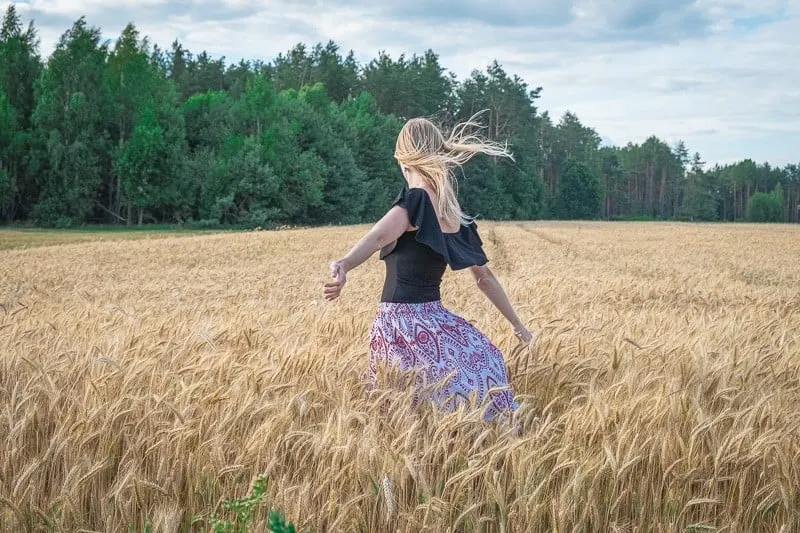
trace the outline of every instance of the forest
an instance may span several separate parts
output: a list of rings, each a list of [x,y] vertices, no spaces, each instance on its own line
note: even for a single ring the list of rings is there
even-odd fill
[[[734,164],[709,166],[682,142],[671,145],[653,135],[641,144],[602,146],[600,135],[570,111],[557,118],[536,107],[543,88],[532,86],[495,62],[461,80],[442,66],[435,51],[394,58],[383,52],[364,65],[334,43],[300,44],[269,62],[243,60],[236,63],[187,50],[176,40],[167,50],[151,43],[130,23],[114,43],[103,40],[100,30],[81,18],[63,33],[49,58],[41,58],[35,20],[25,25],[12,3],[5,13],[0,34],[0,223],[64,228],[92,224],[137,225],[158,223],[210,227],[263,227],[375,222],[386,210],[404,182],[393,156],[396,134],[408,118],[427,115],[446,127],[480,112],[486,136],[508,143],[515,160],[479,157],[457,172],[460,198],[466,212],[488,220],[577,219],[798,222],[800,217],[800,164],[780,168],[746,159]]]

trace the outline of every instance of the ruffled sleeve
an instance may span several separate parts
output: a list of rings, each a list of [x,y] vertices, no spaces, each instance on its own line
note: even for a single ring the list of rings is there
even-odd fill
[[[442,256],[448,265],[454,270],[459,270],[473,266],[481,266],[489,262],[482,248],[483,243],[478,233],[476,222],[467,225],[461,225],[459,231],[455,233],[444,233],[441,229],[437,216],[430,198],[424,189],[403,187],[391,206],[401,206],[407,210],[411,225],[417,228],[415,232],[415,240],[427,246]],[[391,253],[380,254],[382,258]]]
[[[434,238],[437,234],[441,234],[441,230],[436,215],[429,198],[425,190],[418,188],[409,189],[408,187],[404,187],[400,192],[393,203],[391,207],[397,206],[404,207],[407,211],[411,225],[415,227],[429,238]]]
[[[463,239],[466,245],[455,247],[459,251],[463,251],[459,256],[458,260],[453,259],[453,263],[464,265],[457,268],[451,265],[451,267],[455,270],[472,266],[482,266],[488,263],[488,259],[483,249],[483,242],[479,235],[476,222],[472,221],[469,225],[463,226],[459,234],[453,236],[456,240]]]

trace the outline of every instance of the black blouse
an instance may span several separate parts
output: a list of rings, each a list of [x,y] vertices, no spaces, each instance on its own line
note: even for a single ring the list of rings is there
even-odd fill
[[[448,264],[453,271],[486,264],[488,260],[482,248],[483,244],[474,221],[468,225],[460,225],[459,231],[451,233],[443,232],[430,198],[424,189],[404,187],[391,206],[399,205],[407,210],[410,222],[416,229],[405,233],[393,244],[381,249],[380,258],[386,262],[386,276],[381,301],[396,303],[420,303],[439,300],[441,280]]]

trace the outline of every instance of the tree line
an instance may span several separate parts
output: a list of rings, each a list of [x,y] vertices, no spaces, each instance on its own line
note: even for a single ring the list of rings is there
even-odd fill
[[[62,227],[94,223],[117,224],[167,223],[212,226],[268,227],[279,224],[369,223],[382,215],[404,181],[393,157],[395,138],[407,117],[431,116],[446,127],[484,110],[485,135],[510,144],[515,160],[478,157],[458,173],[460,198],[466,211],[493,220],[559,218],[799,221],[800,166],[778,168],[748,160],[708,169],[698,153],[691,154],[683,142],[671,146],[653,135],[643,143],[604,147],[597,132],[569,112],[556,119],[536,108],[542,87],[533,87],[495,62],[461,81],[444,68],[434,52],[394,58],[384,53],[363,66],[332,42],[311,47],[300,44],[270,62],[250,61],[229,64],[204,52],[195,55],[175,41],[168,50],[152,44],[130,23],[113,45],[102,40],[100,30],[80,18],[62,35],[49,58],[42,60],[34,22],[25,27],[13,4],[6,11],[0,33],[0,221]]]

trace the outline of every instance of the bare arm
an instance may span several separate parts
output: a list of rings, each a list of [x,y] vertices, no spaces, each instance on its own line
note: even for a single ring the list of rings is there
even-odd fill
[[[377,251],[398,239],[409,227],[408,213],[405,208],[395,206],[362,237],[340,261],[347,272],[352,270],[359,266]]]
[[[325,299],[332,300],[339,296],[342,288],[346,282],[346,273],[358,267],[377,251],[398,239],[409,227],[409,219],[407,210],[403,207],[395,206],[386,213],[351,249],[345,256],[331,263],[331,273],[334,280],[324,285]]]
[[[501,284],[487,265],[470,267],[470,270],[475,278],[479,288],[511,324],[514,329],[515,334],[521,338],[524,342],[529,342],[532,337],[519,318],[507,296]]]

